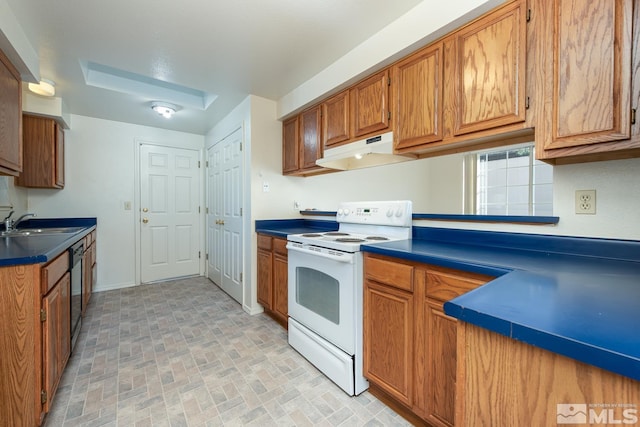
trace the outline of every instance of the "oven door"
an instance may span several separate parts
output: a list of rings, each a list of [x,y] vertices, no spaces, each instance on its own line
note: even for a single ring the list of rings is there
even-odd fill
[[[357,302],[357,286],[361,286],[362,256],[360,252],[352,253],[344,253],[339,256],[333,255],[327,251],[311,250],[296,244],[288,244],[288,312],[289,316],[350,355],[355,355],[355,323],[357,318],[362,316],[362,307]]]

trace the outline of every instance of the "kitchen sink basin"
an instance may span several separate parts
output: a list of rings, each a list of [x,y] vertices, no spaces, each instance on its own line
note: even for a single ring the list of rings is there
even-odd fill
[[[53,227],[49,228],[26,228],[14,230],[7,232],[6,231],[1,233],[1,237],[9,237],[32,236],[53,235],[57,234],[61,234],[65,233],[74,234],[82,230],[85,227]]]

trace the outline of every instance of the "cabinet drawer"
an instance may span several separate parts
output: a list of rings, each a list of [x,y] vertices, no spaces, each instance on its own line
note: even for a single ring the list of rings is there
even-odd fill
[[[368,256],[365,259],[365,266],[364,271],[367,278],[384,284],[409,291],[413,291],[413,273],[414,267],[410,265],[398,263]]]
[[[272,248],[272,238],[273,237],[264,235],[258,234],[257,239],[258,237],[257,243],[257,247],[260,249],[271,250]]]
[[[42,282],[41,289],[42,295],[47,294],[69,269],[69,254],[66,250],[55,259],[44,267],[42,269]]]
[[[287,256],[288,253],[286,248],[287,240],[283,239],[275,238],[273,240],[273,252],[281,255]]]
[[[461,272],[430,270],[427,273],[426,294],[428,298],[433,298],[445,302],[470,291],[484,284],[493,278],[492,277]]]

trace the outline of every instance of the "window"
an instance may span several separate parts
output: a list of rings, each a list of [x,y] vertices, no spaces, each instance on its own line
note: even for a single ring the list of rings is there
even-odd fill
[[[484,215],[547,216],[553,215],[553,167],[543,162],[536,160],[533,143],[519,146],[477,152],[466,156],[465,167],[469,174],[467,185],[466,212]]]

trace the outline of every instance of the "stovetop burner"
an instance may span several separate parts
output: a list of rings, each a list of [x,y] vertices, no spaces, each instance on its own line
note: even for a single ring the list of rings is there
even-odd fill
[[[390,239],[388,237],[380,236],[368,236],[364,239],[368,240],[381,241],[385,241]]]
[[[306,233],[301,235],[301,236],[306,237],[322,237],[322,234],[314,233]]]
[[[341,237],[343,238],[339,238],[335,239],[336,242],[349,243],[359,243],[367,241],[365,239],[357,238]]]
[[[349,234],[350,233],[341,232],[335,231],[337,232],[327,232],[323,234],[326,236],[348,236]]]

